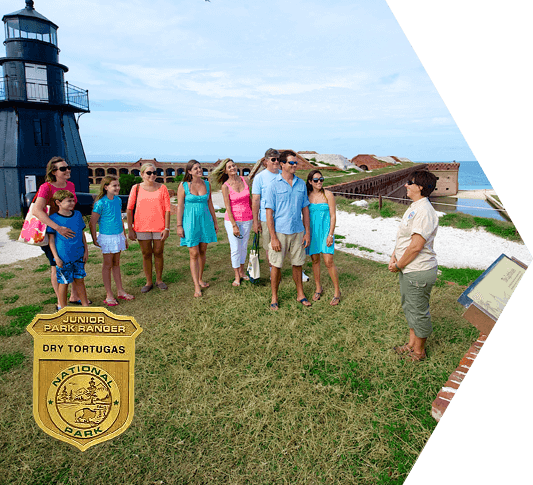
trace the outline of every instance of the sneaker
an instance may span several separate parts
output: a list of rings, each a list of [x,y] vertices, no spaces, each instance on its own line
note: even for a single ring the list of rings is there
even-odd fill
[[[303,282],[307,282],[309,281],[309,277],[302,271],[302,280]]]

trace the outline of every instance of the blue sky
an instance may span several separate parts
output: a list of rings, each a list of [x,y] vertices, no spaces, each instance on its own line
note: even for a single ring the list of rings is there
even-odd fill
[[[70,67],[66,80],[89,91],[91,112],[80,119],[80,130],[88,161],[155,157],[161,160],[212,159],[229,156],[237,160],[257,160],[269,146],[341,154],[349,158],[361,153],[401,156],[420,161],[476,159],[472,153],[394,17],[385,0],[289,1],[168,0],[142,1],[67,0],[35,1],[36,10],[57,24],[61,63]],[[23,8],[23,0],[3,1],[4,14]]]

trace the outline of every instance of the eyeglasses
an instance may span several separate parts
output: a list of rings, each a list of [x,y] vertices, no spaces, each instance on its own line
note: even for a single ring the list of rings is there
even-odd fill
[[[292,166],[292,165],[296,165],[299,163],[296,161],[286,161],[281,163],[287,163]]]
[[[145,172],[148,176],[155,175],[158,173],[155,171],[145,171]]]
[[[62,172],[66,172],[67,170],[71,171],[71,166],[63,166],[53,169],[53,171],[57,171],[58,170]]]
[[[319,177],[321,178],[314,178],[311,180],[315,183],[322,182],[324,181],[324,177]]]

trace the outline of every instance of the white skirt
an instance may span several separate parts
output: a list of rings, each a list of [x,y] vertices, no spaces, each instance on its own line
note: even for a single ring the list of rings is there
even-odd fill
[[[97,241],[101,249],[103,254],[116,253],[126,250],[126,240],[124,235],[125,234],[122,233],[114,235],[98,234]]]

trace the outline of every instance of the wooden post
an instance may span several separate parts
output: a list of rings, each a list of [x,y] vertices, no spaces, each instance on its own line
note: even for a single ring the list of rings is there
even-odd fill
[[[382,196],[380,193],[379,198],[379,209],[381,212],[382,206]]]

